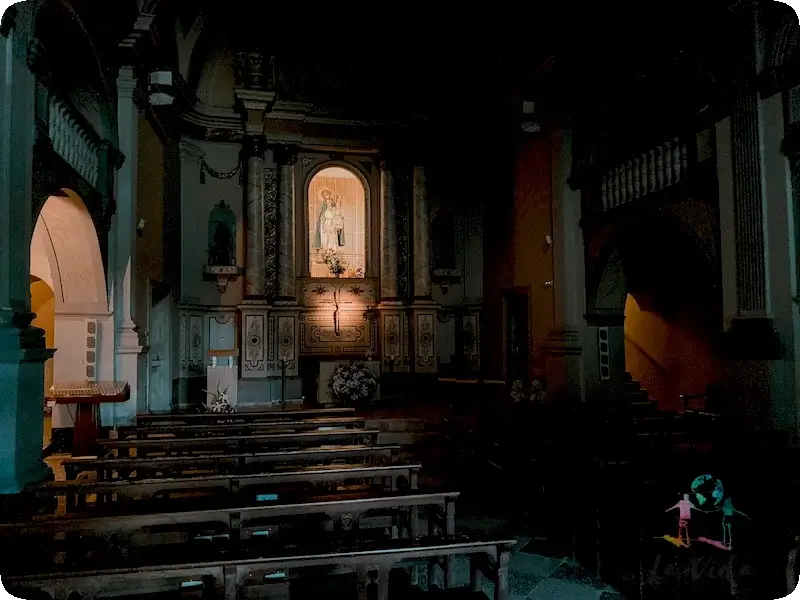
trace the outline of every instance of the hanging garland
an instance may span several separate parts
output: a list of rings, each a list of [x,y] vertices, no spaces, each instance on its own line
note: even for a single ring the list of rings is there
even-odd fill
[[[215,170],[207,164],[204,158],[201,158],[201,165],[200,180],[201,184],[205,184],[206,180],[205,175],[207,173],[212,177],[216,179],[221,179],[225,180],[230,179],[239,173],[239,182],[242,186],[242,177],[243,173],[241,160],[239,161],[234,169],[228,172],[223,173]]]

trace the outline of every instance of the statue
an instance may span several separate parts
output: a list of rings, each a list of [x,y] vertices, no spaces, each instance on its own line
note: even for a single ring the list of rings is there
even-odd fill
[[[330,189],[323,189],[320,194],[322,201],[318,218],[318,222],[315,234],[315,248],[334,251],[345,245],[344,226],[344,216],[342,208],[342,197],[338,195],[335,199]]]
[[[209,266],[235,266],[235,245],[236,223],[235,215],[222,199],[212,212],[209,218]]]

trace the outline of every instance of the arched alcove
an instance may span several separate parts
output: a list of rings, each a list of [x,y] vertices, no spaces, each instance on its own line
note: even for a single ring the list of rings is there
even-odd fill
[[[47,346],[58,350],[49,364],[45,366],[45,390],[55,383],[92,379],[99,380],[113,377],[113,328],[109,311],[103,262],[97,233],[93,220],[80,196],[71,190],[63,190],[60,194],[48,197],[38,216],[31,241],[31,245],[32,311],[38,315],[34,324],[45,330]],[[59,405],[53,408],[52,423],[54,442],[58,442],[55,431],[73,427],[74,417],[67,406]],[[48,328],[37,321],[46,318],[48,313],[52,315],[52,326]],[[52,291],[52,299],[46,304],[43,285]]]
[[[326,278],[339,276],[347,278],[363,278],[367,270],[366,258],[367,238],[367,192],[364,182],[355,172],[343,166],[326,166],[315,173],[308,183],[307,197],[309,269],[311,277]]]
[[[590,298],[590,315],[602,321],[600,345],[606,340],[604,348],[599,348],[599,375],[601,380],[622,381],[625,370],[657,401],[660,408],[677,409],[680,394],[702,392],[707,384],[721,380],[724,376],[721,362],[714,356],[712,340],[720,324],[718,287],[714,282],[714,271],[702,249],[702,245],[679,220],[663,217],[626,223],[614,240],[609,241],[602,270]]]

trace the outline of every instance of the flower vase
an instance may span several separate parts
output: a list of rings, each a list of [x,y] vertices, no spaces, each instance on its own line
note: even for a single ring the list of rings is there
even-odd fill
[[[341,273],[337,273],[339,272],[335,273],[334,272],[334,277],[338,279],[339,278],[341,277]]]

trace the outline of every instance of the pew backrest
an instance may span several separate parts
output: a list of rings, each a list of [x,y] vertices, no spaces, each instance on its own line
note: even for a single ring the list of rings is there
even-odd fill
[[[137,425],[148,423],[183,423],[187,424],[196,423],[278,421],[304,419],[313,417],[338,416],[354,415],[356,409],[349,407],[333,407],[329,408],[303,409],[297,410],[240,411],[232,413],[175,413],[143,414],[137,415]]]
[[[137,437],[143,438],[155,435],[171,435],[175,437],[186,437],[219,433],[239,434],[278,431],[296,432],[317,430],[321,428],[362,428],[365,423],[364,417],[347,416],[343,417],[321,417],[302,420],[291,420],[267,422],[209,423],[199,424],[174,424],[148,423],[138,425],[135,430]]]
[[[245,469],[262,464],[292,464],[310,462],[321,462],[357,458],[368,459],[372,461],[389,461],[401,447],[397,445],[373,446],[367,445],[355,445],[351,446],[336,446],[265,452],[206,454],[191,456],[185,456],[110,458],[89,458],[81,457],[65,459],[62,463],[68,479],[73,481],[82,472],[97,472],[99,480],[113,479],[112,474],[117,473],[122,477],[138,470],[156,471],[169,470],[189,471],[202,469],[213,470],[227,469],[236,470],[240,473]]]

